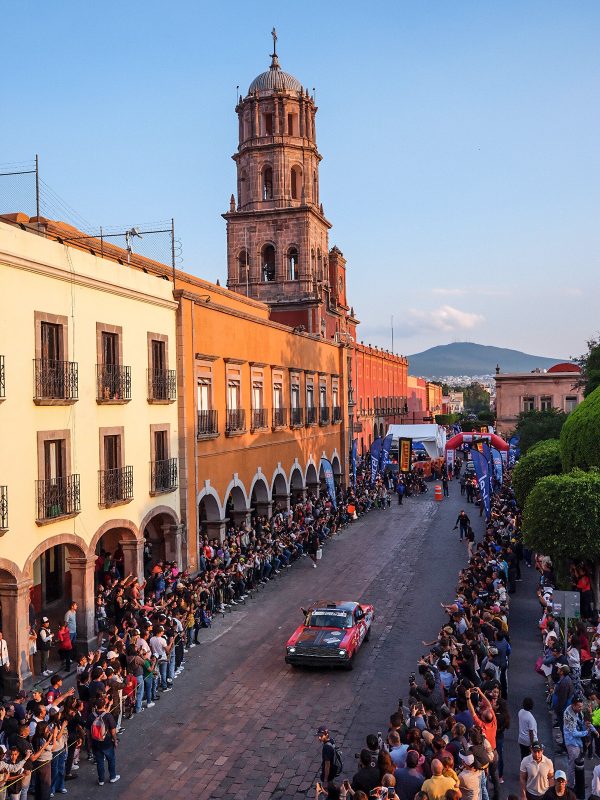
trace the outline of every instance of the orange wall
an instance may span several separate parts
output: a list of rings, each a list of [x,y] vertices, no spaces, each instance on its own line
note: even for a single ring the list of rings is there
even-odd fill
[[[276,472],[282,470],[288,483],[296,460],[302,477],[306,480],[307,466],[312,460],[318,472],[321,455],[333,461],[337,456],[342,474],[346,473],[345,423],[347,406],[346,363],[347,348],[303,333],[295,333],[290,329],[255,314],[256,303],[234,294],[234,302],[222,304],[223,295],[209,291],[210,301],[182,289],[180,283],[176,289],[180,305],[178,315],[178,373],[180,381],[180,431],[184,431],[179,461],[184,461],[186,474],[182,482],[182,514],[187,527],[188,564],[193,569],[197,563],[196,540],[199,496],[208,493],[217,501],[223,518],[227,498],[233,483],[241,488],[249,502],[254,479],[261,481],[259,469],[270,494]],[[331,414],[333,382],[338,384],[338,401],[342,414],[342,422],[290,428],[290,370],[300,371],[300,404],[304,409],[306,382],[314,370],[315,405],[319,400],[318,386],[322,379],[326,381],[328,406]],[[208,370],[212,373],[212,406],[218,413],[219,434],[216,438],[196,440],[197,378]],[[246,430],[243,434],[225,435],[227,373],[239,369],[241,384],[241,407],[246,411]],[[250,432],[252,371],[263,374],[263,406],[267,411],[268,429]],[[283,407],[287,409],[287,425],[281,429],[272,430],[273,376],[278,373],[283,375]]]

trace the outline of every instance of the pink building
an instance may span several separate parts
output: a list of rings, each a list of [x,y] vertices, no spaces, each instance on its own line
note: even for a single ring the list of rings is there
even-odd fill
[[[528,373],[501,374],[498,367],[495,377],[496,387],[496,423],[499,434],[507,433],[515,428],[518,416],[522,412],[537,410],[547,410],[554,408],[569,413],[583,400],[583,387],[574,387],[579,377],[580,369],[577,365],[569,362],[563,362],[553,366],[546,371],[536,371]]]

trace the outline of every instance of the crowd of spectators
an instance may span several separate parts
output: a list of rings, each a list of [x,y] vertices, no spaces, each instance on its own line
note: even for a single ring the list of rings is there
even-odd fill
[[[458,535],[467,540],[467,566],[460,571],[453,600],[442,604],[446,617],[434,642],[423,642],[430,652],[418,662],[418,671],[410,677],[407,703],[401,702],[391,715],[386,736],[369,734],[358,757],[358,767],[351,778],[342,779],[336,746],[325,726],[317,732],[322,745],[321,781],[317,784],[316,797],[365,799],[369,797],[418,800],[500,800],[504,778],[504,736],[512,722],[507,704],[511,650],[509,624],[510,596],[517,591],[524,552],[521,539],[521,518],[508,475],[493,495],[491,516],[480,543],[465,534],[473,530],[466,512],[457,520]],[[538,739],[532,699],[524,698],[517,722],[521,747],[520,784],[521,800],[573,800],[574,795],[567,787],[565,772],[555,769]],[[473,501],[482,503],[475,491]]]
[[[50,678],[50,688],[37,687],[30,693],[21,692],[12,702],[0,707],[0,747],[4,748],[0,768],[0,800],[24,800],[30,791],[40,800],[69,792],[64,783],[77,779],[82,762],[95,763],[98,785],[119,780],[115,759],[120,735],[131,717],[154,708],[158,700],[172,690],[185,665],[186,652],[200,644],[200,630],[211,627],[215,614],[228,612],[307,556],[315,569],[327,543],[345,527],[372,509],[389,507],[388,477],[371,484],[363,467],[359,466],[355,487],[338,488],[334,503],[325,489],[298,501],[288,510],[275,506],[271,519],[253,517],[252,524],[230,524],[222,542],[203,536],[199,571],[194,576],[173,562],[153,561],[149,542],[144,553],[146,580],[124,574],[124,555],[120,546],[113,552],[100,551],[95,566],[95,629],[98,639],[97,650],[77,653],[76,604],[72,603],[55,634],[48,618],[44,616],[32,637],[40,656],[42,678]],[[68,674],[72,662],[76,664],[76,686],[63,691],[61,669]],[[51,650],[56,649],[62,663],[59,670],[51,670]]]

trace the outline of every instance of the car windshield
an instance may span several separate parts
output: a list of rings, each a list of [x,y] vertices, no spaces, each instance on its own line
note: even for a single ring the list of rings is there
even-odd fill
[[[312,627],[349,628],[353,626],[352,614],[343,610],[325,609],[315,609],[309,613],[306,624]]]

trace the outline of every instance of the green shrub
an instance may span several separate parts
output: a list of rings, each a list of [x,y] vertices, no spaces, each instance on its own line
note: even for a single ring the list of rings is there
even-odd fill
[[[550,555],[555,559],[578,558],[597,559],[600,555],[600,478],[600,471],[594,469],[588,472],[576,469],[569,473],[543,477],[535,483],[526,500],[523,515],[524,540],[527,547]]]
[[[585,470],[595,467],[600,467],[600,386],[588,395],[583,402],[570,413],[564,425],[560,435],[561,454],[563,469],[566,473],[576,467]]]
[[[549,439],[537,443],[531,446],[526,454],[519,459],[513,471],[513,486],[519,506],[523,508],[529,493],[540,478],[550,475],[556,475],[562,472],[560,444],[559,439]]]

